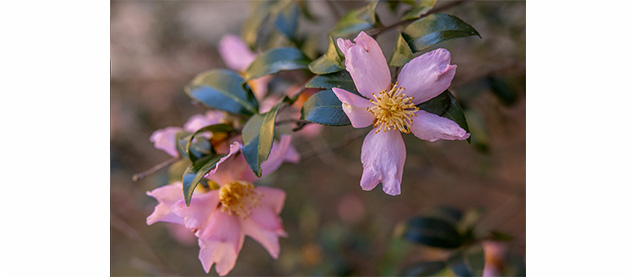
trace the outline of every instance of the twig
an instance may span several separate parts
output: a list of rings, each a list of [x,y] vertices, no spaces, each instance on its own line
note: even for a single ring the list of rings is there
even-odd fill
[[[389,30],[405,24],[410,23],[426,16],[446,10],[460,5],[471,0],[457,0],[433,9],[422,15],[416,18],[409,19],[400,21],[390,25],[378,28],[373,29],[375,32],[371,35],[375,38],[382,33]]]
[[[150,174],[157,172],[157,171],[166,167],[174,163],[179,160],[179,157],[174,157],[154,166],[149,169],[139,173],[135,174],[132,176],[132,180],[135,182],[145,177]]]

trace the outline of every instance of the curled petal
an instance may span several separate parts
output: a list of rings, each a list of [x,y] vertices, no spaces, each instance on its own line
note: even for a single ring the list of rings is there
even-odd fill
[[[231,171],[230,166],[226,166],[231,163],[230,161],[234,159],[233,157],[236,153],[240,151],[242,147],[241,143],[235,140],[230,146],[230,150],[228,154],[224,157],[220,159],[217,163],[203,178],[209,178],[219,182],[217,179],[228,178],[226,179],[231,179],[228,173],[232,172]],[[221,170],[222,175],[220,178],[219,176],[212,178],[211,177],[219,170],[220,166],[227,168]],[[225,165],[221,165],[224,164],[225,162]]]
[[[173,205],[172,208],[173,213],[182,218],[184,226],[199,236],[200,232],[206,227],[208,220],[216,209],[219,203],[218,189],[202,194],[197,194],[192,198],[189,206],[187,206],[183,198]],[[181,186],[180,188],[180,193],[182,196]]]
[[[338,38],[337,41],[337,45],[340,50],[342,53],[342,54],[346,56],[349,48],[354,45],[350,40],[342,39],[343,38]]]
[[[404,143],[400,132],[396,131],[388,131],[376,133],[374,128],[366,137],[362,146],[361,160],[364,168],[361,180],[361,187],[365,190],[372,190],[375,186],[381,182],[384,192],[390,195],[399,195],[401,191],[400,187],[406,155]]]
[[[409,62],[402,68],[398,78],[398,85],[406,89],[405,91],[406,95],[414,97],[412,103],[417,104],[422,103],[437,96],[448,88],[455,75],[456,65],[450,65],[450,54],[448,50],[440,48],[415,58]]]
[[[362,128],[371,125],[375,119],[375,116],[370,112],[366,109],[374,106],[368,100],[357,95],[342,89],[336,88],[331,89],[342,103],[342,107],[345,113],[348,117],[350,119],[351,123],[354,128]]]
[[[245,42],[239,37],[234,35],[226,35],[222,37],[219,43],[218,49],[221,56],[223,60],[226,64],[228,68],[237,71],[244,72],[250,64],[256,57],[256,54],[252,52]]]
[[[147,225],[151,225],[158,221],[175,223],[178,224],[184,224],[183,218],[172,212],[172,206],[179,200],[183,199],[182,186],[182,182],[177,182],[172,184],[160,187],[146,193],[147,195],[155,198],[158,202],[152,214],[146,218]]]
[[[388,66],[385,57],[375,39],[362,32],[354,40],[356,44],[347,47],[345,54],[345,63],[347,71],[349,72],[359,92],[366,98],[370,98],[372,93],[376,93],[390,88],[391,82],[391,78]],[[345,48],[348,43],[344,42]]]
[[[215,269],[219,275],[223,276],[230,272],[234,267],[239,253],[243,245],[244,235],[240,226],[240,220],[238,217],[229,215],[229,214],[218,210],[212,214],[207,226],[204,230],[200,230],[199,241],[200,250],[199,257],[205,271],[208,273],[213,264],[216,263]]]
[[[178,153],[176,147],[176,141],[175,134],[183,130],[182,128],[178,127],[167,127],[156,131],[150,136],[150,141],[154,143],[154,147],[163,151],[173,157],[177,157]]]
[[[418,138],[432,142],[440,139],[449,140],[466,140],[470,135],[455,122],[449,119],[421,110],[417,111],[412,125],[410,128],[412,133]]]
[[[184,130],[192,133],[204,127],[222,122],[224,119],[224,113],[217,111],[209,111],[204,114],[199,114],[191,116],[184,126]]]

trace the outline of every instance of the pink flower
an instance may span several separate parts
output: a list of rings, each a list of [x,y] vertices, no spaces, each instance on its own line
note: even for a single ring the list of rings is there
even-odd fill
[[[178,153],[176,147],[175,135],[179,132],[183,131],[194,132],[201,128],[206,126],[220,123],[224,121],[225,117],[223,113],[218,111],[209,111],[204,114],[199,114],[191,116],[185,124],[183,128],[179,127],[167,127],[163,129],[157,130],[150,136],[150,141],[154,143],[154,147],[163,151],[173,157],[177,157]]]
[[[155,189],[147,194],[156,198],[159,202],[154,211],[147,219],[148,225],[161,221],[181,224],[195,233],[200,249],[199,258],[207,274],[214,263],[215,269],[219,275],[225,275],[234,268],[246,234],[256,240],[276,259],[280,251],[278,236],[286,236],[279,214],[284,204],[285,192],[279,189],[267,187],[255,187],[252,183],[258,179],[249,168],[240,151],[242,145],[235,141],[230,147],[230,153],[219,162],[209,176],[210,181],[220,188],[208,191],[199,185],[194,193],[189,207],[185,205],[182,192],[182,183],[176,183]],[[299,156],[290,150],[291,136],[282,136],[280,143],[274,143],[268,160],[261,164],[264,175],[272,173],[285,161],[296,162]]]
[[[219,43],[218,50],[227,67],[233,70],[243,73],[257,56],[254,52],[252,52],[245,42],[238,36],[228,34],[223,36]],[[266,76],[255,79],[248,82],[257,100],[261,101],[267,93],[268,88],[268,84],[271,80],[271,76]]]
[[[396,83],[392,85],[389,69],[380,47],[373,38],[362,32],[355,39],[355,44],[349,40],[337,39],[338,46],[345,56],[345,65],[362,97],[337,87],[332,89],[343,105],[343,110],[349,118],[353,127],[362,128],[373,124],[373,130],[366,137],[362,146],[361,160],[364,168],[360,184],[364,190],[371,190],[382,182],[384,192],[391,195],[401,194],[400,186],[406,154],[401,132],[406,133],[412,132],[416,137],[433,142],[440,139],[453,140],[463,140],[469,137],[468,133],[452,120],[420,110],[415,106],[437,96],[448,88],[455,74],[456,65],[450,65],[450,53],[444,49],[438,49],[424,54],[413,59],[402,68]]]

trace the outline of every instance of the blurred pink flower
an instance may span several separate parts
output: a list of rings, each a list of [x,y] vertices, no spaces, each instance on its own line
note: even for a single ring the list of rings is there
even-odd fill
[[[504,261],[504,257],[507,251],[507,244],[493,241],[485,241],[481,243],[484,250],[485,259],[485,263],[483,271],[483,277],[493,277],[502,276],[502,268]]]
[[[147,194],[157,199],[159,203],[152,214],[146,219],[149,225],[159,221],[181,224],[193,232],[198,239],[200,249],[199,258],[207,274],[214,263],[215,269],[221,277],[231,271],[234,267],[246,234],[256,240],[276,259],[280,251],[278,236],[286,236],[279,214],[284,204],[285,192],[279,189],[267,187],[255,187],[252,183],[258,179],[249,168],[240,151],[243,145],[235,141],[230,147],[230,151],[207,176],[210,181],[215,183],[221,188],[204,192],[202,188],[196,190],[191,200],[190,206],[186,206],[182,192],[182,183],[176,183],[155,189]],[[269,158],[261,164],[264,176],[273,173],[284,161],[297,162],[298,158],[297,153],[290,151],[291,136],[282,136],[279,143],[274,143]]]
[[[350,40],[338,39],[336,43],[345,56],[345,64],[361,96],[338,88],[332,89],[343,105],[343,109],[354,128],[363,128],[373,124],[373,130],[366,137],[362,146],[361,160],[364,168],[360,184],[364,190],[371,190],[381,182],[385,193],[396,196],[401,193],[400,186],[406,154],[405,147],[401,134],[411,132],[420,139],[434,141],[441,139],[452,140],[463,140],[469,137],[468,133],[452,120],[419,109],[415,106],[437,96],[448,88],[455,74],[456,65],[450,65],[450,53],[444,49],[438,49],[424,54],[413,59],[403,67],[395,84],[391,84],[390,71],[380,47],[374,39],[362,31],[355,39],[353,44]]]
[[[257,56],[254,52],[252,52],[245,42],[238,36],[228,34],[223,36],[219,43],[218,50],[227,67],[240,73],[244,73],[248,67]],[[248,82],[257,100],[261,101],[267,93],[268,88],[268,84],[271,80],[271,76],[266,76],[255,79]]]
[[[156,130],[150,137],[150,141],[154,143],[154,147],[163,151],[173,157],[177,157],[178,153],[176,147],[175,135],[180,131],[194,132],[203,127],[224,122],[225,116],[222,112],[216,111],[209,111],[204,114],[199,114],[191,116],[188,121],[184,125],[184,127],[167,127],[163,129]],[[209,134],[204,136],[209,137]]]

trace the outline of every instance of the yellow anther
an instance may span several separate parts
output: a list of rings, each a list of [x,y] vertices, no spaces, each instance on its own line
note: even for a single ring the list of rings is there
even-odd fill
[[[255,186],[250,183],[241,181],[234,181],[221,187],[219,193],[220,204],[222,213],[227,211],[231,215],[237,215],[244,219],[246,219],[252,213],[251,210],[256,207],[260,206],[260,201],[263,196],[263,194],[255,188]]]
[[[376,132],[392,130],[396,129],[405,133],[410,133],[410,128],[413,122],[412,117],[416,116],[415,112],[420,109],[412,103],[413,97],[407,97],[402,91],[406,89],[402,87],[398,87],[398,83],[394,83],[390,89],[379,92],[378,96],[372,94],[375,99],[370,99],[370,102],[375,105],[366,109],[376,116],[372,126],[376,128]]]

